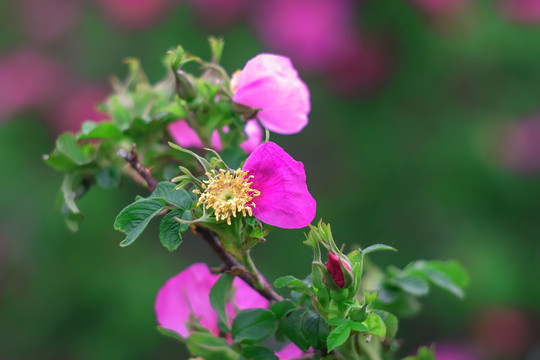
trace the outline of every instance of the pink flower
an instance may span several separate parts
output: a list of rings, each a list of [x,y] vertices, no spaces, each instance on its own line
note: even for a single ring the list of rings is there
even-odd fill
[[[523,174],[536,172],[540,170],[540,117],[533,116],[513,123],[504,129],[500,143],[499,153],[500,161],[504,167],[512,171]]]
[[[49,121],[56,131],[61,132],[70,131],[75,133],[80,130],[81,125],[86,121],[91,121],[98,122],[109,119],[108,115],[97,111],[98,104],[105,101],[110,92],[107,86],[92,84],[78,84],[68,90],[50,116]]]
[[[28,108],[40,107],[54,102],[64,89],[66,85],[66,75],[64,70],[61,65],[38,51],[31,49],[19,49],[8,53],[3,54],[0,58],[0,121],[18,111]]]
[[[232,82],[234,91],[233,100],[237,103],[257,109],[261,109],[257,114],[258,119],[264,127],[273,132],[283,134],[292,134],[301,131],[308,123],[308,115],[310,111],[310,95],[306,84],[300,79],[289,58],[282,56],[270,54],[261,54],[248,61],[243,69]]]
[[[334,281],[338,287],[343,288],[345,284],[345,280],[342,265],[351,272],[351,267],[347,262],[342,260],[338,257],[332,253],[328,253],[328,260],[326,264],[326,268]]]
[[[309,353],[305,353],[293,343],[289,343],[291,344],[286,345],[282,350],[276,353],[276,356],[281,360],[286,360],[299,359],[307,356],[313,352],[311,349],[307,352]]]
[[[280,147],[272,142],[266,142],[256,148],[246,161],[242,169],[231,172],[223,169],[219,171],[213,170],[208,175],[204,190],[193,190],[200,196],[197,204],[213,209],[217,221],[226,220],[230,226],[232,217],[236,217],[238,212],[245,216],[253,216],[267,224],[283,228],[299,228],[307,226],[314,218],[316,210],[316,203],[307,188],[306,177],[303,164],[295,160]]]
[[[197,134],[188,124],[186,120],[180,119],[168,125],[168,131],[175,143],[183,147],[188,148],[192,147],[199,148],[203,148],[204,146]],[[244,130],[248,138],[239,145],[249,155],[261,142],[263,138],[263,132],[256,120],[250,120],[246,122]],[[219,133],[216,129],[213,131],[211,139],[212,147],[219,152],[222,150],[222,145]],[[228,127],[224,127],[223,131],[228,132]]]
[[[331,66],[336,53],[354,25],[353,16],[355,11],[351,0],[267,0],[259,7],[257,12],[252,18],[260,36],[267,47],[274,51],[290,56],[297,65],[308,71],[318,72]]]
[[[249,0],[192,0],[192,5],[195,9],[198,15],[205,24],[207,26],[214,28],[224,28],[230,25],[239,19],[244,13],[250,2]]]
[[[148,28],[154,25],[170,13],[171,4],[171,0],[97,0],[102,10],[113,25],[132,30],[143,29]]]
[[[169,279],[159,290],[155,302],[155,309],[158,324],[163,328],[174,331],[183,337],[188,337],[193,325],[199,325],[207,329],[214,335],[219,335],[217,314],[210,305],[209,296],[212,287],[219,277],[210,273],[208,266],[203,263],[197,263],[190,266],[175,276]],[[268,307],[270,302],[246,284],[241,279],[236,277],[233,281],[233,289],[234,293],[232,299],[227,305],[227,312],[229,316],[233,316],[237,310],[259,307]]]
[[[499,0],[501,10],[507,18],[516,22],[525,24],[529,24],[534,25],[540,23],[540,0]]]

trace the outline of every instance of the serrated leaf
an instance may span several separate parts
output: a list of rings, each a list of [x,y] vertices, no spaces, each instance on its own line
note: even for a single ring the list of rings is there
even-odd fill
[[[223,273],[216,282],[211,289],[209,297],[211,306],[217,314],[223,326],[225,326],[228,332],[230,332],[229,321],[226,312],[226,304],[231,296],[231,289],[234,276],[224,273]]]
[[[308,344],[313,348],[318,350],[324,348],[326,345],[326,340],[328,336],[330,331],[328,326],[324,319],[320,315],[315,313],[309,310],[303,317],[302,325],[301,329],[303,336]]]
[[[163,202],[152,199],[142,199],[131,204],[126,207],[120,212],[115,221],[114,226],[115,229],[123,232],[128,236],[119,244],[124,247],[129,245],[134,242],[146,227],[152,218],[160,212],[164,207]]]
[[[363,322],[364,326],[365,324],[369,330],[369,332],[373,335],[384,337],[386,334],[386,327],[384,322],[380,316],[373,312],[371,312],[370,314],[369,312],[367,319]]]
[[[91,151],[91,147],[86,146],[86,152],[83,147],[79,146],[75,137],[73,134],[68,132],[61,135],[58,137],[56,144],[57,149],[76,164],[79,165],[84,165],[92,161]]]
[[[148,198],[151,199],[162,199],[166,202],[179,208],[185,210],[190,208],[192,203],[192,197],[185,189],[174,190],[177,185],[171,182],[164,181],[159,183],[157,187]]]
[[[364,324],[360,322],[350,322],[348,325],[351,329],[356,331],[359,332],[365,332],[369,331],[368,327]]]
[[[397,249],[394,248],[390,246],[382,244],[374,244],[362,250],[362,254],[364,255],[375,252],[380,251],[393,251],[397,252]]]
[[[179,218],[188,221],[192,219],[191,211],[187,210],[175,209],[171,211],[161,220],[159,228],[159,235],[161,243],[165,247],[170,251],[176,250],[181,243],[182,239],[181,233],[186,231],[189,227],[189,225],[178,222],[175,218]]]
[[[78,136],[78,139],[107,139],[118,140],[122,138],[123,134],[118,127],[114,124],[110,122],[102,122],[98,123],[90,121],[83,123],[81,128],[81,132]]]
[[[270,335],[274,330],[276,325],[273,313],[268,310],[259,308],[257,309],[250,309],[242,311],[237,315],[233,323],[232,329],[233,343],[241,343],[252,344],[261,341]]]
[[[293,276],[289,275],[278,278],[274,281],[274,285],[276,288],[280,288],[286,286],[290,289],[297,292],[309,295],[311,292],[310,288],[301,280],[298,279]]]
[[[50,154],[43,155],[43,158],[46,163],[53,168],[60,171],[64,171],[75,170],[79,168],[79,165],[75,164],[73,160],[72,160],[57,149],[54,149],[52,153]]]
[[[206,360],[240,360],[240,355],[230,348],[225,339],[216,337],[213,334],[193,332],[186,341],[187,346],[189,350],[193,355],[201,357]]]
[[[388,339],[392,339],[396,336],[398,329],[398,318],[394,315],[388,312],[380,310],[373,310],[373,312],[380,316],[383,320],[385,324],[386,328],[386,333],[385,338]]]
[[[344,324],[340,325],[331,331],[327,339],[327,346],[328,352],[346,342],[349,337],[351,330],[347,322]]]
[[[281,319],[279,325],[280,330],[298,347],[305,352],[309,349],[310,345],[303,336],[301,332],[301,328],[302,322],[303,317],[307,311],[305,308],[298,309],[292,310],[285,314]]]

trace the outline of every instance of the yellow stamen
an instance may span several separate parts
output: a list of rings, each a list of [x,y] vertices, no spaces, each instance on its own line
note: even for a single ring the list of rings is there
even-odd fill
[[[254,176],[247,173],[249,172],[239,169],[232,173],[223,169],[218,172],[214,168],[211,172],[207,172],[208,180],[204,180],[202,195],[199,190],[194,190],[193,192],[200,195],[197,205],[205,204],[206,209],[213,208],[216,221],[226,220],[228,225],[231,225],[231,216],[236,217],[237,213],[241,212],[244,217],[248,215],[252,217],[252,209],[256,205],[252,202],[253,197],[260,196],[260,191],[250,188],[251,182],[248,181]]]

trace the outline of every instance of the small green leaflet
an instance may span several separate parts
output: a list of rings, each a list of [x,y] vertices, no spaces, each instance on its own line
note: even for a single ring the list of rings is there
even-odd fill
[[[177,185],[171,182],[164,181],[159,183],[157,187],[148,198],[151,199],[160,199],[167,203],[175,206],[181,209],[190,209],[193,200],[191,196],[185,189],[173,190]]]
[[[242,311],[237,315],[233,323],[232,330],[233,341],[236,345],[238,343],[253,344],[258,342],[268,337],[274,331],[276,324],[275,318],[272,312],[268,310],[260,308],[250,309]]]
[[[182,239],[181,233],[186,231],[190,226],[187,224],[181,223],[176,220],[176,218],[188,221],[192,220],[192,216],[189,210],[175,209],[171,211],[161,220],[159,228],[159,235],[162,245],[170,251],[176,250],[181,243]]]
[[[289,275],[278,278],[274,281],[274,285],[276,288],[280,288],[286,286],[290,289],[297,292],[309,295],[311,292],[310,288],[301,280],[298,279],[293,276]]]
[[[209,296],[211,305],[214,310],[217,313],[222,326],[226,327],[227,332],[230,332],[229,325],[229,321],[226,312],[226,302],[230,299],[231,295],[231,288],[234,276],[224,273],[223,273],[216,282],[211,289]]]
[[[142,199],[131,204],[124,208],[117,217],[114,223],[114,228],[125,233],[128,236],[119,244],[123,247],[127,246],[135,241],[146,227],[152,218],[160,212],[165,206],[162,201],[151,199]]]

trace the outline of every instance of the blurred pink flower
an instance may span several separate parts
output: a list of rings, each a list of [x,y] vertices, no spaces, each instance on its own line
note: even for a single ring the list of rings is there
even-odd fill
[[[499,0],[500,9],[507,18],[511,20],[519,23],[535,25],[540,23],[540,0]]]
[[[61,93],[66,85],[66,77],[65,72],[61,65],[48,57],[37,51],[32,49],[18,49],[2,55],[0,59],[0,121],[4,120],[16,112],[30,108],[40,107],[48,104],[55,100]]]
[[[253,216],[267,224],[283,228],[301,228],[309,225],[315,216],[316,210],[316,203],[307,188],[305,171],[302,163],[295,160],[280,147],[272,142],[266,142],[258,147],[247,159],[242,170],[247,171],[251,178],[251,188],[259,191],[260,195],[253,198]]]
[[[83,122],[88,121],[100,122],[109,118],[108,115],[97,111],[97,105],[105,100],[111,91],[105,85],[82,84],[71,88],[62,98],[57,107],[53,110],[49,120],[52,127],[58,132],[63,132],[68,131],[75,132],[79,131]]]
[[[446,16],[452,15],[457,13],[464,8],[464,6],[467,0],[409,0],[428,15],[437,17]]]
[[[183,337],[188,337],[193,325],[199,325],[207,329],[214,335],[219,335],[217,314],[210,305],[209,296],[212,287],[219,277],[210,273],[208,266],[202,262],[191,265],[181,272],[167,281],[158,292],[155,303],[155,309],[158,324],[163,328],[174,331]],[[227,312],[229,316],[233,316],[237,310],[261,307],[265,308],[269,306],[268,300],[255,291],[239,278],[235,277],[233,281],[233,289],[234,293],[232,299],[227,305]]]
[[[308,115],[310,111],[310,95],[307,86],[299,77],[291,62],[287,57],[270,54],[260,54],[247,62],[242,71],[233,77],[233,101],[240,104],[261,110],[257,113],[257,117],[263,126],[273,132],[283,134],[292,134],[301,131],[308,123]]]
[[[348,41],[344,42],[342,47],[337,51],[333,66],[328,69],[326,73],[327,81],[332,89],[341,94],[346,95],[362,95],[370,93],[378,89],[385,84],[389,80],[392,70],[392,57],[387,54],[380,44],[366,40],[359,35],[351,33]]]
[[[150,27],[156,24],[170,13],[170,9],[172,5],[172,0],[96,0],[104,14],[110,21],[113,25],[130,30],[142,30]]]
[[[308,71],[318,72],[330,66],[337,50],[346,37],[351,27],[353,10],[351,1],[345,0],[271,0],[264,3],[253,17],[257,30],[266,46],[272,50],[290,56],[298,66]]]
[[[523,173],[534,172],[540,170],[540,116],[527,118],[513,123],[505,128],[500,142],[499,153],[500,160],[503,166],[512,171]]]
[[[203,21],[207,27],[214,28],[224,28],[232,24],[240,19],[245,14],[250,2],[249,0],[191,0],[191,3],[201,21]]]
[[[538,334],[533,323],[536,320],[534,314],[519,309],[508,307],[497,307],[484,310],[474,321],[474,333],[473,337],[476,343],[482,350],[486,354],[489,359],[524,359],[527,352],[538,338]]]
[[[21,23],[24,32],[31,40],[39,42],[46,42],[54,40],[65,34],[76,25],[81,13],[82,5],[80,0],[20,0],[17,2],[20,7],[21,15]]]
[[[261,4],[252,18],[256,28],[266,46],[273,51],[285,54],[291,57],[298,66],[308,71],[318,72],[329,67],[351,30],[354,11],[353,4],[348,0],[269,0]]]
[[[186,120],[181,119],[171,123],[168,126],[168,131],[175,143],[183,147],[188,148],[192,147],[199,148],[203,148],[204,146],[196,133],[188,124]],[[263,132],[255,119],[247,121],[244,130],[248,138],[239,145],[248,155],[261,143],[263,136]],[[222,150],[222,145],[219,133],[216,129],[211,136],[212,147],[219,152]],[[225,128],[224,131],[227,132],[229,128]]]
[[[279,359],[280,360],[288,360],[299,359],[307,356],[314,352],[310,349],[307,353],[305,353],[293,343],[291,343],[287,345],[281,350],[275,354]]]
[[[478,351],[473,348],[469,345],[461,343],[451,343],[446,342],[442,343],[437,343],[435,347],[435,354],[437,360],[481,360],[485,358],[480,355]]]

